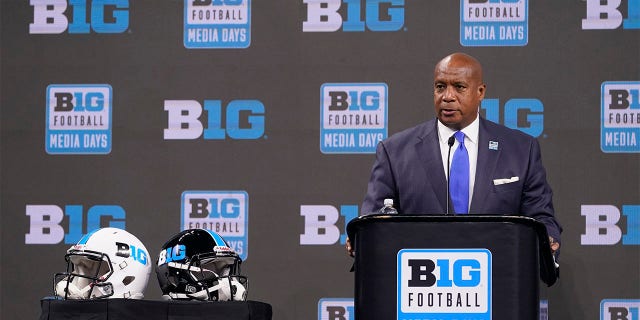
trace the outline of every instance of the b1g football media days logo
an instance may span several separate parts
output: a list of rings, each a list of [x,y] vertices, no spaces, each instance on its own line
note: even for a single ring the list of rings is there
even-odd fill
[[[388,104],[387,85],[383,83],[326,83],[321,86],[321,114],[320,147],[322,153],[375,153],[378,142],[386,138],[388,134],[387,125]]]
[[[220,235],[228,242],[230,247],[235,250],[242,260],[246,260],[248,253],[248,213],[249,203],[248,194],[244,191],[184,191],[182,195],[181,212],[181,230],[200,228],[210,230]]]
[[[640,320],[640,299],[606,299],[601,301],[600,308],[600,320]]]
[[[354,305],[354,298],[322,298],[318,303],[318,320],[352,320],[355,318]]]
[[[125,32],[129,26],[129,0],[30,0],[29,2],[33,9],[33,23],[29,24],[29,34],[62,34],[65,30],[72,34],[86,34],[91,32],[109,34]]]
[[[640,81],[608,81],[601,84],[601,151],[609,153],[635,153],[640,152],[640,144],[638,140],[640,133]]]
[[[184,0],[184,46],[189,49],[236,48],[246,48],[250,46],[251,32],[251,0]]]
[[[117,228],[125,229],[126,212],[120,205],[95,205],[88,208],[85,217],[82,205],[68,205],[64,206],[64,211],[60,206],[54,205],[34,205],[28,204],[26,207],[26,214],[29,218],[29,231],[25,236],[25,244],[57,244],[64,240],[64,244],[75,244],[88,232],[105,226]],[[65,217],[68,228],[64,228],[65,223],[63,221]],[[108,222],[106,226],[103,223]]]
[[[112,140],[112,125],[111,121],[112,109],[112,87],[106,84],[86,85],[53,85],[47,87],[46,127],[45,148],[47,153],[52,154],[107,154],[111,152]]]
[[[490,320],[492,305],[492,259],[491,252],[486,249],[403,249],[398,252],[397,259],[397,320],[432,319],[450,320],[459,319]]]
[[[528,0],[460,0],[460,43],[464,46],[525,46],[528,42]]]
[[[387,31],[399,31],[404,25],[404,0],[364,0],[364,4],[362,0],[301,0],[307,6],[307,16],[302,26],[304,32],[334,32],[340,30],[341,27],[343,32],[363,32],[367,29],[374,32]]]

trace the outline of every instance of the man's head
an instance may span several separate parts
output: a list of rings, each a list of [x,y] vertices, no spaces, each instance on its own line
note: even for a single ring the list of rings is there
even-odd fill
[[[446,57],[436,64],[434,72],[434,104],[437,118],[445,125],[450,128],[455,130],[459,130],[467,126],[476,119],[481,100],[484,98],[486,86],[483,81],[481,64],[474,57],[461,53],[454,53]]]

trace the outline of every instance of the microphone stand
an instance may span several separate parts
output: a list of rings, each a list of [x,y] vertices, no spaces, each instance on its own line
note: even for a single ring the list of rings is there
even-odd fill
[[[455,141],[455,137],[453,134],[448,140],[447,142],[449,147],[448,151],[447,164],[447,193],[446,191],[447,196],[446,203],[447,201],[446,210],[446,215],[449,215],[450,211],[449,206],[450,198],[449,200],[450,180],[450,165],[451,149]]]

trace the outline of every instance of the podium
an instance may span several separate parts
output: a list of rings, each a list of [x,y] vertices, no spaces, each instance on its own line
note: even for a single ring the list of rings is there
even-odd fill
[[[272,308],[270,304],[257,301],[226,301],[222,302],[206,301],[166,301],[123,299],[77,300],[65,300],[41,299],[41,313],[39,319],[44,320],[135,320],[139,319],[172,320],[272,320]]]
[[[545,226],[532,218],[516,216],[468,215],[374,215],[360,216],[347,224],[347,232],[355,252],[355,316],[357,320],[421,319],[426,320],[465,319],[470,320],[500,319],[539,320],[540,280],[550,286],[556,282],[557,274]]]

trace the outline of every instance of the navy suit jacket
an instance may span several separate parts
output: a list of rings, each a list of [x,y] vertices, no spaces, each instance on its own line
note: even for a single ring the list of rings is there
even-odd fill
[[[469,210],[470,214],[518,215],[531,217],[545,224],[549,235],[559,242],[562,228],[555,218],[552,200],[552,191],[546,180],[546,172],[542,164],[540,148],[536,139],[519,131],[491,122],[480,117],[478,151],[475,184]],[[447,209],[447,183],[440,148],[437,127],[437,118],[398,133],[379,143],[376,152],[376,158],[368,185],[367,193],[361,208],[361,214],[375,213],[381,207],[385,198],[393,198],[396,209],[402,214],[445,214]],[[517,176],[514,182],[494,184],[494,179],[510,179]],[[453,207],[449,201],[449,212],[453,212]]]

